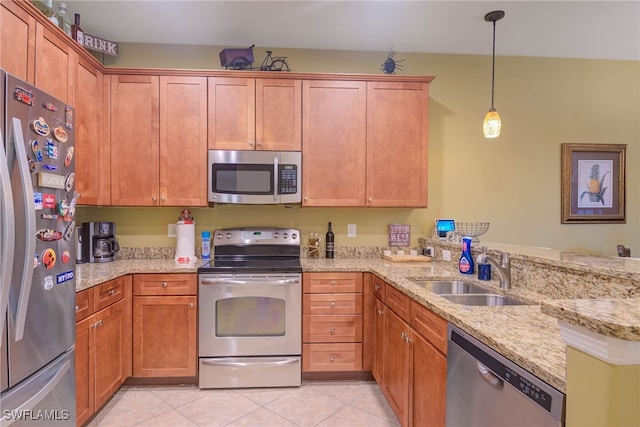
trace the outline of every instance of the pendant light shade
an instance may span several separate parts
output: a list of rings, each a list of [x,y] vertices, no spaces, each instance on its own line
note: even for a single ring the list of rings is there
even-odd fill
[[[483,127],[483,131],[485,138],[495,138],[499,136],[501,131],[501,120],[500,116],[494,107],[494,97],[495,75],[495,22],[505,17],[505,12],[500,10],[487,13],[484,18],[486,22],[493,22],[493,36],[492,67],[491,103],[491,107],[484,118]]]

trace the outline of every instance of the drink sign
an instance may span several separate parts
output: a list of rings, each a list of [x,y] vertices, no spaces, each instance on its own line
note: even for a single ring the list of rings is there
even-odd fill
[[[118,56],[118,44],[86,33],[79,33],[77,37],[77,42],[86,48],[103,53],[109,55],[114,56]]]
[[[410,225],[400,224],[390,224],[388,234],[389,232],[389,246],[410,246]]]

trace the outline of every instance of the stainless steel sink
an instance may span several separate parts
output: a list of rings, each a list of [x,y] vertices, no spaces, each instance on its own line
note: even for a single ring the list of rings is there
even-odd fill
[[[490,293],[490,291],[484,288],[471,283],[457,280],[439,280],[437,281],[425,279],[410,278],[408,279],[430,291],[439,295],[444,294],[483,294]]]
[[[497,294],[440,294],[441,297],[458,304],[470,306],[496,306],[519,305],[527,305],[526,303],[512,298]]]

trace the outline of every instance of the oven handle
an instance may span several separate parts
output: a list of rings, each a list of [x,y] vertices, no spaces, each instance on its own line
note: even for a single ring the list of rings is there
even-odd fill
[[[201,360],[201,364],[214,365],[236,366],[238,367],[265,367],[277,365],[277,366],[281,366],[299,363],[299,358],[289,358],[281,360],[268,362],[257,362],[253,361],[249,362],[238,362],[219,360],[209,360],[211,359]]]
[[[204,285],[216,285],[233,284],[242,285],[259,283],[267,285],[283,285],[296,284],[300,281],[298,278],[282,279],[275,280],[262,278],[254,278],[246,280],[231,279],[219,278],[214,279],[210,278],[201,278],[200,283]]]

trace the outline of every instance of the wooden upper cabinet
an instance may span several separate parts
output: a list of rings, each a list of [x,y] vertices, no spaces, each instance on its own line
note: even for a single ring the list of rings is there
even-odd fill
[[[159,193],[161,206],[207,206],[207,82],[206,77],[160,76],[160,110]]]
[[[379,207],[427,207],[427,160],[428,138],[428,84],[409,82],[367,82],[367,185],[366,206]]]
[[[302,136],[302,84],[300,80],[282,79],[256,79],[256,97],[255,114],[256,150],[284,151],[300,151]]]
[[[363,206],[365,195],[366,123],[366,83],[362,81],[330,81],[315,80],[303,82],[303,163],[302,176],[303,206]]]
[[[208,125],[209,129],[208,142],[208,149],[292,151],[301,150],[302,96],[301,81],[293,79],[278,79],[211,77],[208,80]]]
[[[111,79],[110,126],[111,156],[111,201],[113,205],[130,206],[159,206],[159,77],[139,75],[112,75]]]
[[[75,69],[74,107],[75,135],[76,190],[82,195],[78,201],[82,205],[108,205],[110,198],[108,183],[109,165],[106,142],[104,136],[104,80],[102,72],[88,61],[79,57]]]
[[[209,77],[208,82],[208,149],[253,150],[255,146],[255,79],[250,78]]]
[[[47,28],[39,22],[36,26],[36,50],[35,73],[35,86],[55,97],[68,104],[72,104],[73,100],[74,78],[74,72],[76,61],[76,54],[67,40],[63,39],[60,35]]]
[[[35,79],[35,55],[36,19],[12,1],[2,1],[0,4],[0,68],[17,77],[30,83],[34,83]]]

